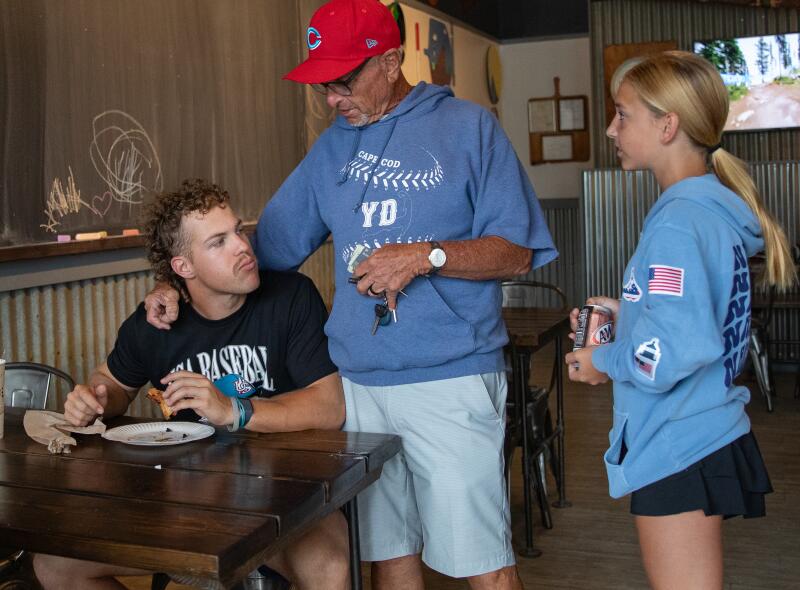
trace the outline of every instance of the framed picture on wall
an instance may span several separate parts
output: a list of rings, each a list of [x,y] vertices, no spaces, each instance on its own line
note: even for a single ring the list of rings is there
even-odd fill
[[[546,135],[542,137],[542,159],[548,161],[569,161],[573,159],[573,146],[572,135],[568,134],[566,135]]]
[[[529,133],[544,133],[553,132],[557,129],[556,106],[556,101],[552,98],[544,99],[531,99],[528,103],[529,127]]]
[[[551,162],[588,161],[590,156],[588,121],[588,98],[584,95],[560,95],[560,78],[554,77],[554,95],[547,97],[539,97],[528,99],[530,164],[534,165]]]
[[[564,98],[559,101],[559,129],[562,131],[576,131],[586,129],[586,120],[585,116],[586,110],[586,97],[576,97],[574,98]]]

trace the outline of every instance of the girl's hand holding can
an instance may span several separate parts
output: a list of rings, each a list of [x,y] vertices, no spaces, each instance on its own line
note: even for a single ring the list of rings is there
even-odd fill
[[[592,385],[596,385],[605,383],[609,381],[608,375],[596,369],[592,363],[592,353],[596,346],[590,346],[568,353],[565,357],[565,361],[569,368],[567,374],[571,381],[586,383]]]
[[[617,299],[601,296],[596,296],[588,298],[585,305],[595,305],[607,308],[611,313],[611,321],[615,326],[618,315],[621,302]],[[570,313],[570,329],[569,338],[575,342],[576,335],[579,325],[579,317],[581,310],[580,308],[574,308]]]
[[[574,341],[576,333],[578,326],[578,317],[580,312],[580,308],[573,308],[570,314],[570,329],[569,338]]]
[[[587,299],[586,303],[592,305],[599,305],[607,308],[612,311],[612,319],[615,323],[619,314],[620,304],[620,300],[618,299],[602,296],[595,296]]]

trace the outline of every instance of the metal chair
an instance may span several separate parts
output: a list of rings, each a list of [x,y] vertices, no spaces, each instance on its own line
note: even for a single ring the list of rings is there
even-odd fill
[[[751,316],[751,323],[749,341],[749,354],[753,370],[759,389],[763,395],[768,412],[772,412],[774,392],[772,384],[772,374],[768,356],[769,342],[769,334],[768,329],[771,318],[772,305],[768,302],[765,313]]]
[[[554,285],[537,281],[508,280],[501,283],[503,298],[502,307],[529,307],[550,308],[569,313],[570,309],[566,294],[558,287]],[[557,351],[550,383],[547,389],[548,393],[553,389],[556,377],[556,368],[555,363],[560,362],[560,351]]]
[[[503,298],[503,307],[537,307],[552,308],[569,311],[569,307],[566,294],[557,286],[547,283],[537,281],[517,280],[508,280],[501,283]]]
[[[10,362],[5,365],[4,387],[5,401],[5,406],[38,410],[45,409],[48,396],[56,381],[60,379],[67,385],[69,390],[74,389],[74,380],[66,373],[53,367],[39,363],[27,362]],[[0,590],[20,590],[34,588],[24,570],[31,568],[28,557],[24,551],[14,551],[9,554],[0,556]]]
[[[49,393],[58,379],[62,380],[71,392],[75,385],[71,376],[56,368],[43,364],[31,362],[10,362],[5,365],[5,406],[38,410],[45,409]]]
[[[797,373],[794,396],[800,395],[800,363],[797,359],[797,352],[800,342],[796,334],[790,336],[787,332],[787,322],[795,327],[800,308],[800,290],[795,286],[787,292],[777,293],[775,287],[764,289],[751,288],[752,306],[749,354],[753,372],[769,413],[773,410],[773,400],[777,395],[773,375],[772,366],[793,368]],[[760,253],[750,258],[748,262],[751,273],[751,282],[763,270],[766,263],[764,254]],[[792,246],[792,254],[797,272],[800,273],[800,243]],[[771,333],[771,328],[775,328],[775,335]]]
[[[758,387],[764,398],[768,412],[773,412],[773,400],[775,393],[773,386],[772,372],[769,360],[769,327],[772,320],[773,303],[775,294],[774,288],[769,288],[765,291],[756,289],[754,285],[754,280],[757,275],[762,272],[766,263],[765,256],[762,252],[748,259],[751,284],[751,319],[749,339],[749,358]]]
[[[544,527],[548,529],[553,528],[547,495],[545,466],[548,461],[558,486],[562,476],[559,457],[553,444],[554,434],[553,422],[549,406],[549,395],[556,383],[560,351],[556,351],[551,379],[547,388],[531,386],[528,382],[520,385],[525,388],[525,395],[511,395],[507,404],[507,421],[506,442],[504,450],[507,486],[510,491],[510,466],[515,448],[528,442],[525,455],[530,465],[523,465],[523,478],[527,505],[531,491],[535,493]],[[504,307],[525,307],[554,308],[568,313],[567,297],[561,289],[554,285],[535,281],[511,280],[501,283]],[[516,392],[523,391],[514,381],[514,371],[509,371],[510,390]],[[512,346],[511,358],[517,357]],[[521,398],[525,399],[523,412]],[[534,550],[532,556],[539,552]],[[528,370],[521,373],[529,374]]]
[[[25,571],[27,565],[24,559],[25,555],[25,551],[16,551],[0,558],[0,590],[32,590],[33,587],[31,579],[32,575]]]

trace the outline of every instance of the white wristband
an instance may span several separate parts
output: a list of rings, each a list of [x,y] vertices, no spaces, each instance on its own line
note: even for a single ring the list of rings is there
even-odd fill
[[[227,426],[227,429],[231,432],[236,432],[239,428],[239,418],[240,420],[239,412],[239,408],[235,398],[231,397],[230,399],[232,407],[233,416],[233,420],[232,424]]]

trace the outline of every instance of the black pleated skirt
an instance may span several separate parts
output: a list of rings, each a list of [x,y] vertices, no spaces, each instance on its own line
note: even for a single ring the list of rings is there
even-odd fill
[[[722,515],[725,519],[741,515],[745,518],[765,516],[765,495],[773,491],[765,465],[755,437],[751,431],[724,447],[677,473],[642,488],[632,493],[630,510],[632,514],[646,516],[664,516],[699,510],[703,510],[707,516]]]

